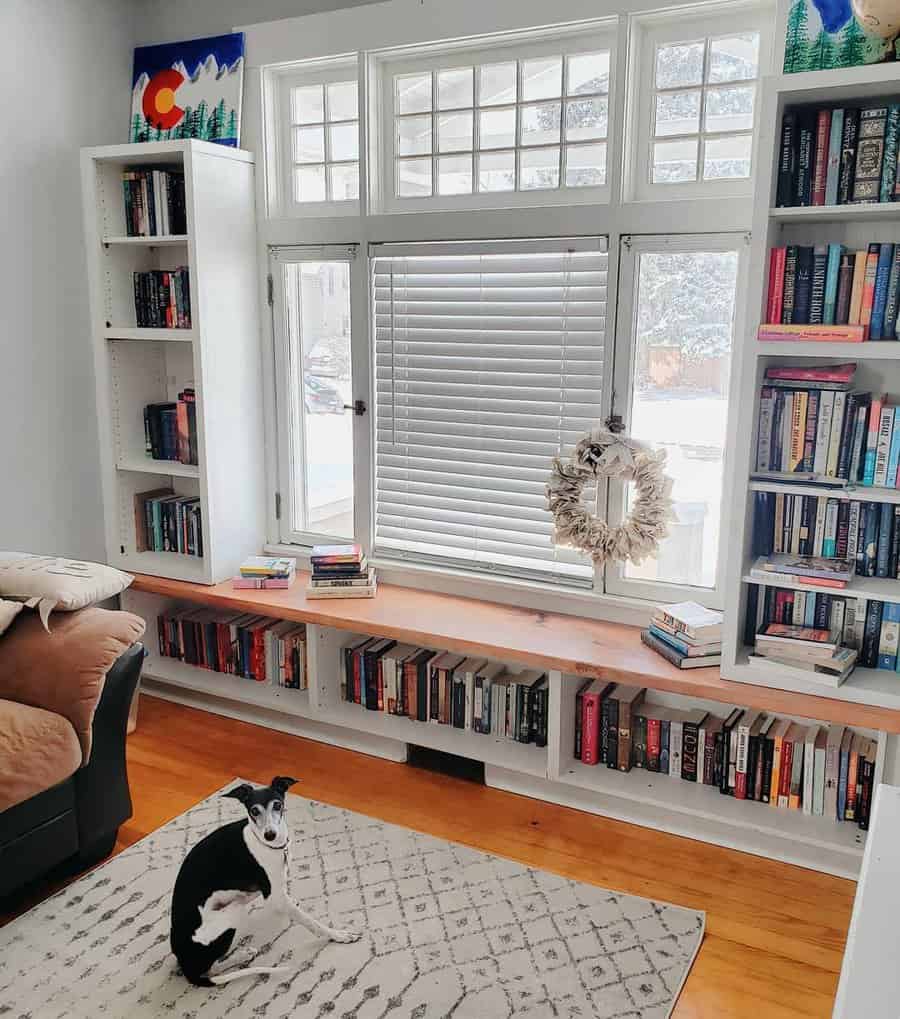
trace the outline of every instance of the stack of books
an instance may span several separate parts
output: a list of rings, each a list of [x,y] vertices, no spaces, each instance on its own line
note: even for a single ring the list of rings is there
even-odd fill
[[[133,279],[136,325],[140,328],[191,328],[190,277],[188,267],[179,267],[169,270],[153,270],[133,272]]]
[[[672,605],[658,606],[652,615],[650,627],[641,633],[642,642],[680,668],[685,669],[719,665],[721,661],[721,643],[723,616],[721,612],[708,609],[692,601]]]
[[[201,501],[200,497],[176,494],[172,488],[162,488],[134,494],[135,529],[135,548],[137,552],[170,552],[200,557],[204,556]]]
[[[343,700],[372,710],[405,717],[415,721],[447,725],[463,730],[517,742],[547,746],[549,689],[547,673],[534,669],[516,673],[509,672],[502,664],[423,648],[386,639],[366,638],[344,648]]]
[[[145,405],[143,415],[146,456],[158,460],[171,460],[193,465],[198,464],[198,450],[195,389],[187,386],[178,396],[178,401]]]
[[[186,214],[184,174],[176,171],[147,168],[123,170],[122,177],[125,207],[125,223],[127,236],[161,236],[186,234]]]
[[[642,688],[589,679],[576,691],[573,757],[582,764],[627,772],[634,768],[716,788],[723,795],[856,824],[862,829],[868,828],[878,747],[877,741],[839,725],[821,726],[774,716],[756,710],[724,707],[722,717],[701,708],[676,708],[648,702]]]
[[[374,568],[369,567],[364,552],[359,544],[346,545],[314,546],[311,556],[311,577],[306,596],[311,599],[358,598],[373,598],[376,592],[376,580]]]
[[[793,672],[797,674],[812,674],[803,676],[834,687],[839,687],[854,669],[858,655],[856,650],[841,646],[841,631],[781,623],[768,623],[756,636],[754,654],[750,655],[748,661],[751,666],[759,671],[782,675]]]
[[[750,577],[772,583],[791,584],[839,589],[845,588],[855,575],[855,563],[847,559],[828,558],[785,554],[774,554],[758,557],[750,571]]]
[[[239,568],[239,575],[233,579],[233,589],[287,589],[293,584],[296,574],[296,563],[295,559],[261,556],[252,556],[245,560]]]

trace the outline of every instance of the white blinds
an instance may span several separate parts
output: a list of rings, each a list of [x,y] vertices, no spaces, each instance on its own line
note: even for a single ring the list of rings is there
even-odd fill
[[[607,247],[605,237],[543,241],[477,242],[373,246],[376,382],[376,553],[589,586],[594,572],[589,560],[572,550],[555,547],[545,493],[552,456],[567,450],[600,418],[607,294]]]

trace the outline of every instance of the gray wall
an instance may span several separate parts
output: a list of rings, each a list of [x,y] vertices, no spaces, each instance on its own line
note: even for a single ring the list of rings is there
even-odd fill
[[[138,20],[138,38],[140,43],[166,42],[181,38],[224,33],[235,27],[345,8],[373,2],[378,0],[142,0]],[[336,52],[340,51],[339,43]]]
[[[0,68],[4,107],[4,143],[0,152],[0,177],[3,183],[2,246],[0,282],[0,548],[51,552],[99,558],[104,551],[94,391],[84,260],[79,155],[80,146],[124,141],[127,129],[135,7],[121,0],[4,0],[0,6],[0,29],[5,55]]]

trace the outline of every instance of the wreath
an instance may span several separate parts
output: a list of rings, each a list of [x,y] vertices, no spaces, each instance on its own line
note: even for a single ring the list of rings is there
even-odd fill
[[[548,507],[554,518],[554,539],[557,544],[574,547],[590,555],[595,563],[629,560],[637,564],[656,552],[659,542],[668,535],[668,524],[674,517],[671,495],[672,481],[665,473],[666,452],[653,450],[606,427],[598,427],[579,441],[570,459],[554,458],[547,490]],[[601,477],[616,478],[634,482],[636,494],[626,519],[618,526],[612,527],[589,511],[582,501],[582,492],[587,482]]]

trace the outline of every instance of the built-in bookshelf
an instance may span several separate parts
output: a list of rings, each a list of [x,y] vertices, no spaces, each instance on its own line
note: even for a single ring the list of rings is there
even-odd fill
[[[252,154],[204,142],[188,140],[83,149],[82,182],[108,563],[125,570],[209,584],[231,576],[244,556],[257,552],[264,525],[263,432],[260,369],[253,169]],[[192,392],[197,410],[190,458],[160,459],[152,457],[144,407],[177,404],[185,391]],[[154,493],[164,500],[171,492],[172,527],[202,528],[202,541],[191,538],[190,549],[202,546],[202,554],[187,554],[188,541],[146,541],[145,494]],[[140,207],[147,210],[147,183],[156,218],[149,236],[139,235],[133,205],[136,174],[147,177]],[[175,179],[179,185],[175,215],[160,217],[163,190]],[[164,233],[170,223],[178,224],[179,233]],[[148,546],[173,550],[147,551]]]
[[[762,86],[754,219],[748,287],[747,331],[738,367],[739,422],[730,528],[741,539],[731,543],[726,570],[728,583],[722,669],[722,678],[803,693],[816,693],[844,702],[894,708],[900,705],[900,673],[858,666],[840,687],[828,688],[810,674],[806,679],[774,669],[757,670],[750,665],[752,627],[747,625],[748,604],[752,609],[754,592],[773,585],[750,576],[754,560],[754,513],[759,492],[787,496],[823,496],[837,501],[897,505],[900,501],[898,488],[865,486],[852,478],[847,484],[752,477],[757,467],[757,443],[760,425],[760,395],[768,367],[790,365],[812,367],[857,362],[853,390],[889,394],[891,404],[900,398],[900,342],[893,338],[864,342],[762,341],[757,338],[758,327],[767,322],[771,249],[789,246],[843,245],[849,251],[866,250],[869,244],[900,244],[900,202],[870,202],[780,207],[779,192],[783,116],[786,110],[871,108],[900,102],[900,83],[892,66],[876,66],[768,77]],[[900,581],[891,577],[856,576],[846,588],[829,591],[834,597],[862,601],[900,602]],[[797,584],[776,584],[802,593],[817,589]]]

